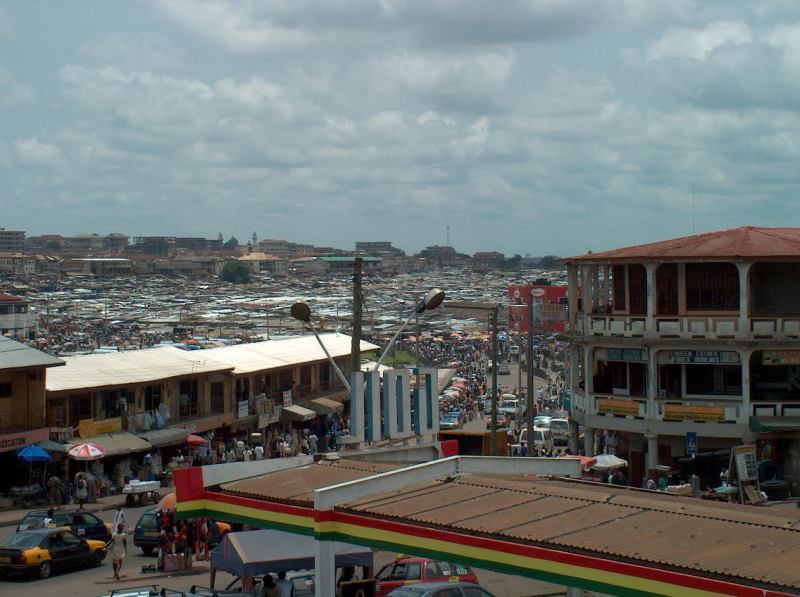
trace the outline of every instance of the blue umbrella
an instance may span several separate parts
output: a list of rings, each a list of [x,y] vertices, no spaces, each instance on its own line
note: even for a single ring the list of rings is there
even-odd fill
[[[49,453],[41,447],[34,445],[30,445],[16,452],[18,459],[27,462],[51,462],[51,457]]]

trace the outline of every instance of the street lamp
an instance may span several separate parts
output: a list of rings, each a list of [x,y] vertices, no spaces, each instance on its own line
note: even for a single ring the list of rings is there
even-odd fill
[[[384,358],[388,353],[393,344],[408,324],[416,317],[426,311],[433,310],[440,306],[445,298],[445,292],[439,288],[433,288],[423,297],[417,302],[412,313],[402,324],[398,330],[391,339],[375,365],[374,370],[378,370]]]
[[[349,393],[351,389],[350,384],[337,364],[324,345],[314,325],[311,320],[311,309],[307,302],[298,299],[291,307],[290,311],[293,318],[309,326],[316,339],[320,345],[339,378]]]
[[[499,303],[481,302],[456,301],[454,302],[448,302],[447,306],[452,309],[473,310],[488,311],[492,313],[492,349],[491,353],[492,363],[492,387],[490,425],[490,455],[495,456],[496,452],[497,412],[498,402],[497,379],[497,366],[498,347],[497,343],[498,325]]]

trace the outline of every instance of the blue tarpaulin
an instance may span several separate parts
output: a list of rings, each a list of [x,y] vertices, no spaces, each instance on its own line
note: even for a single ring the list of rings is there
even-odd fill
[[[314,569],[314,537],[275,530],[253,530],[226,534],[222,542],[211,552],[211,565],[218,570],[225,571],[241,578],[248,576],[259,576],[268,572],[293,571]],[[373,566],[373,555],[369,548],[345,543],[335,542],[336,566]]]

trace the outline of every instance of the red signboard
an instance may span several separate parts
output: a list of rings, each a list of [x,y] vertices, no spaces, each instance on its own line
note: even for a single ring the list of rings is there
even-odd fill
[[[509,304],[509,317],[511,332],[526,334],[528,327],[527,298],[529,294],[533,296],[533,301],[538,304],[537,309],[538,316],[534,322],[534,333],[548,335],[565,331],[565,324],[567,309],[567,286],[537,285],[526,285],[522,286],[509,286],[508,290]]]

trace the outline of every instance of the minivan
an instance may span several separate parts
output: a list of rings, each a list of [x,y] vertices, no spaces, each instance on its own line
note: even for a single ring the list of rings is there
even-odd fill
[[[554,448],[554,443],[552,434],[550,430],[551,429],[534,427],[533,449],[536,451],[553,452]],[[520,444],[527,444],[527,435],[528,429],[526,428],[520,432],[519,441]]]

